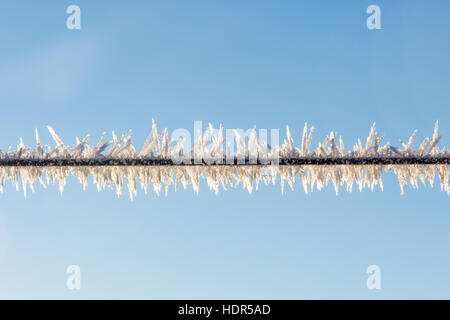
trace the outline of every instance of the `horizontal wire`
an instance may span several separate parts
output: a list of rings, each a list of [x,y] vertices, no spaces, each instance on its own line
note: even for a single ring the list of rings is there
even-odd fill
[[[402,195],[407,184],[417,189],[419,182],[432,184],[435,180],[439,180],[441,190],[450,195],[450,153],[448,149],[437,147],[440,138],[437,121],[432,136],[424,139],[416,150],[412,148],[416,132],[415,130],[406,142],[401,141],[402,147],[391,146],[389,142],[381,146],[382,138],[372,125],[364,147],[360,138],[347,153],[341,137],[337,140],[333,131],[317,147],[312,149],[313,128],[305,124],[300,145],[296,146],[288,127],[282,145],[276,143],[271,146],[256,136],[256,128],[243,136],[236,130],[234,137],[224,150],[223,126],[216,133],[211,124],[205,133],[200,135],[192,145],[182,140],[169,140],[167,129],[158,134],[156,123],[152,120],[152,130],[138,152],[131,140],[131,132],[119,138],[113,131],[111,140],[104,142],[104,133],[96,144],[88,144],[89,134],[81,140],[77,138],[75,146],[66,146],[53,129],[47,127],[57,146],[42,145],[36,129],[36,147],[26,147],[21,138],[16,150],[10,148],[4,152],[0,150],[0,193],[4,190],[5,183],[9,180],[18,189],[21,184],[26,196],[28,184],[33,191],[37,181],[44,187],[57,181],[61,194],[69,176],[75,176],[86,188],[90,175],[99,191],[108,188],[114,188],[119,197],[122,193],[122,187],[126,185],[132,200],[136,195],[138,181],[146,192],[149,187],[157,194],[166,193],[171,185],[177,190],[180,183],[185,189],[189,185],[198,194],[201,181],[205,181],[208,187],[217,194],[221,189],[236,188],[239,184],[250,193],[258,189],[259,184],[280,184],[282,194],[286,182],[292,190],[296,181],[300,181],[306,193],[322,189],[331,182],[337,194],[340,187],[345,185],[345,190],[351,192],[354,183],[360,191],[364,188],[372,189],[377,185],[383,190],[382,175],[392,171],[397,177]]]
[[[95,166],[225,166],[274,165],[288,166],[295,165],[366,165],[450,165],[450,155],[442,156],[406,157],[407,156],[389,157],[307,157],[286,158],[274,159],[252,159],[248,157],[244,158],[236,158],[223,160],[187,158],[178,161],[170,159],[152,158],[148,159],[138,158],[134,159],[130,158],[119,159],[115,158],[73,159],[62,158],[40,159],[0,159],[0,167],[72,167]]]

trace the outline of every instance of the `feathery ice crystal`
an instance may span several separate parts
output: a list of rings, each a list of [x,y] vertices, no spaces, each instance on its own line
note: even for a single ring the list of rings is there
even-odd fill
[[[311,153],[313,127],[309,129],[305,123],[300,147],[296,147],[288,127],[286,127],[286,138],[281,146],[271,146],[257,137],[255,127],[250,133],[247,140],[235,131],[236,152],[232,152],[228,141],[224,152],[223,127],[215,131],[211,125],[188,149],[184,140],[169,141],[167,129],[158,134],[156,124],[152,120],[152,130],[139,152],[133,146],[130,133],[119,138],[113,132],[111,141],[104,142],[105,133],[95,145],[88,145],[89,134],[82,141],[77,138],[75,147],[67,147],[52,128],[47,127],[56,145],[53,149],[47,145],[41,145],[37,129],[35,148],[26,148],[21,138],[16,150],[0,151],[0,192],[4,190],[5,180],[11,180],[18,190],[21,183],[26,196],[28,183],[33,192],[35,182],[39,181],[43,187],[58,180],[61,194],[68,175],[76,175],[85,189],[90,174],[99,191],[106,187],[115,188],[117,195],[121,195],[125,177],[131,200],[137,193],[137,178],[146,193],[151,184],[155,193],[159,194],[164,186],[166,194],[171,183],[176,191],[180,183],[185,189],[189,184],[198,194],[200,179],[204,177],[209,188],[217,193],[221,186],[225,190],[229,187],[236,188],[241,184],[249,193],[258,188],[260,182],[275,184],[279,174],[282,193],[286,181],[292,189],[296,179],[300,179],[306,194],[315,188],[319,190],[331,182],[337,194],[340,185],[344,185],[349,192],[355,182],[360,189],[377,185],[383,188],[381,176],[384,171],[392,171],[397,175],[402,195],[408,182],[417,189],[419,180],[424,184],[428,181],[432,187],[437,172],[440,181],[441,189],[450,195],[450,154],[447,148],[440,149],[437,145],[440,139],[437,121],[432,137],[424,139],[416,151],[412,147],[416,130],[402,147],[391,146],[389,142],[381,146],[382,138],[375,131],[374,124],[364,146],[359,139],[352,151],[346,152],[341,136],[338,141],[332,131]]]

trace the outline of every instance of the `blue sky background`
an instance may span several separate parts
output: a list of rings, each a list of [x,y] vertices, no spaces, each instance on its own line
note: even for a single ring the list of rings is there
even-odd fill
[[[44,125],[51,124],[66,144],[73,144],[77,135],[99,137],[103,131],[125,133],[132,128],[135,144],[143,144],[154,117],[160,127],[193,129],[194,119],[231,128],[281,128],[288,124],[298,142],[305,121],[316,126],[314,145],[333,129],[343,135],[347,149],[376,122],[378,131],[393,143],[406,138],[417,128],[419,140],[431,135],[435,121],[440,120],[441,145],[450,146],[449,76],[450,28],[448,24],[449,1],[209,1],[20,1],[3,2],[0,12],[0,106],[0,147],[3,151],[23,138],[27,146],[34,143],[34,128],[39,128],[44,143],[52,143]],[[211,193],[203,183],[198,197],[191,189],[169,193],[167,197],[140,192],[132,203],[125,192],[119,200],[113,191],[98,192],[91,183],[85,192],[73,177],[60,197],[56,184],[44,190],[40,187],[26,198],[9,184],[0,198],[0,298],[151,298],[159,299],[236,298],[288,299],[311,298],[450,298],[450,223],[449,196],[435,187],[408,188],[402,197],[395,176],[388,173],[384,178],[385,191],[342,193],[337,197],[332,187],[306,196],[300,184],[282,197],[279,186],[264,186],[251,196],[244,190]],[[382,267],[382,290],[367,290],[365,269],[373,263]],[[366,7],[372,3],[381,6],[382,31],[366,29]],[[66,288],[66,267],[73,264],[82,267],[81,291],[71,291]],[[66,9],[71,3],[81,6],[82,30],[66,29]]]

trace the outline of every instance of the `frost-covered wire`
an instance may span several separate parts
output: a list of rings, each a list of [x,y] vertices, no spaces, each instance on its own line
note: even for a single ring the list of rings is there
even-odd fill
[[[169,141],[167,129],[160,133],[152,120],[152,130],[140,150],[136,151],[131,139],[131,133],[119,137],[113,132],[111,141],[104,141],[105,133],[95,145],[88,144],[89,135],[82,139],[76,139],[76,145],[67,147],[53,129],[47,127],[57,146],[42,145],[36,128],[36,147],[26,148],[21,138],[16,150],[0,151],[0,191],[3,191],[6,180],[11,180],[18,190],[21,183],[25,196],[28,184],[33,192],[35,184],[38,180],[43,187],[58,180],[61,194],[68,175],[75,175],[85,188],[90,174],[99,191],[107,187],[115,189],[118,196],[122,194],[122,188],[126,183],[131,199],[136,196],[138,179],[145,193],[150,186],[159,195],[164,187],[166,194],[171,184],[176,191],[180,183],[185,189],[189,184],[198,194],[200,181],[203,176],[210,189],[218,193],[220,189],[235,188],[241,185],[251,193],[262,182],[266,184],[280,182],[282,193],[286,182],[293,190],[295,180],[300,180],[306,193],[321,188],[332,182],[337,194],[340,186],[345,185],[347,191],[351,191],[354,183],[361,190],[366,187],[382,186],[382,172],[392,171],[397,175],[402,194],[407,183],[417,188],[420,181],[424,184],[428,181],[432,187],[437,172],[442,190],[450,195],[450,155],[447,148],[438,148],[440,138],[437,121],[432,137],[424,139],[416,150],[412,149],[416,131],[399,147],[391,146],[389,142],[381,146],[382,139],[375,130],[374,124],[364,145],[359,138],[351,151],[345,151],[342,137],[336,138],[336,134],[332,131],[313,151],[311,147],[314,127],[309,128],[305,123],[300,145],[296,146],[288,126],[282,146],[271,145],[257,137],[256,129],[251,130],[247,140],[236,131],[234,141],[237,150],[231,150],[229,143],[224,141],[222,125],[215,131],[211,125],[195,142],[193,146],[186,146],[185,140]]]

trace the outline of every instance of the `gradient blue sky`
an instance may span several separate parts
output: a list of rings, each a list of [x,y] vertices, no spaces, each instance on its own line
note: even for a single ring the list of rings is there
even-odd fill
[[[133,128],[133,141],[141,145],[150,129],[152,116],[161,127],[193,129],[193,120],[223,124],[227,128],[281,128],[288,124],[298,141],[305,121],[316,126],[314,145],[332,129],[343,135],[348,149],[358,137],[365,137],[373,121],[392,144],[408,137],[417,128],[419,140],[432,134],[434,122],[440,120],[441,145],[450,146],[449,76],[450,28],[448,23],[449,1],[210,1],[19,1],[4,2],[0,11],[0,106],[0,149],[17,144],[20,136],[28,145],[33,143],[34,128],[40,129],[43,142],[51,142],[44,125],[51,124],[67,144],[75,143],[75,137],[91,133],[96,139],[104,131],[126,132]],[[407,188],[402,197],[394,175],[384,175],[385,190],[335,194],[333,188],[305,195],[300,185],[282,197],[279,186],[264,186],[252,196],[242,190],[212,193],[203,184],[197,197],[191,189],[159,197],[141,192],[132,203],[125,193],[119,200],[113,191],[98,192],[91,183],[85,192],[73,177],[60,197],[56,184],[44,190],[40,187],[26,198],[9,184],[0,198],[0,298],[155,298],[159,299],[236,298],[365,298],[450,298],[450,198],[436,187]],[[372,264],[381,266],[383,290],[371,291],[366,288],[366,267]],[[382,30],[369,31],[366,27],[366,7],[372,3],[381,6]],[[66,30],[66,7],[72,3],[81,6],[82,30]],[[71,291],[66,288],[66,267],[73,264],[80,265],[82,274],[81,291]]]

